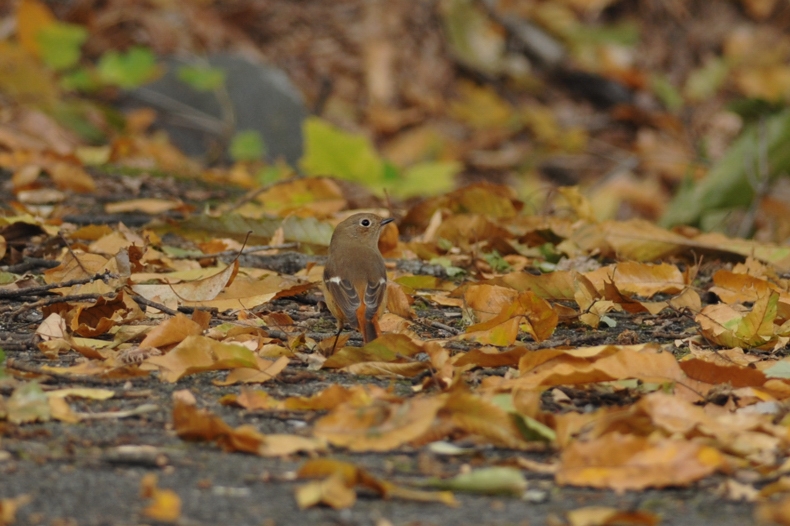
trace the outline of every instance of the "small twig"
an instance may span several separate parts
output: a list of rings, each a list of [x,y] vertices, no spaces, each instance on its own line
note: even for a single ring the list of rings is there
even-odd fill
[[[435,328],[445,331],[453,335],[461,334],[462,331],[450,326],[440,322],[433,320],[432,319],[429,323],[425,323],[421,321],[417,321],[417,323],[425,327],[429,326]]]
[[[0,267],[0,269],[10,273],[18,274],[22,274],[31,270],[42,268],[53,268],[59,266],[60,262],[53,260],[41,258],[26,257],[21,263]]]
[[[151,375],[140,376],[104,377],[81,375],[75,375],[64,372],[44,370],[37,366],[30,364],[23,363],[13,358],[8,358],[5,365],[8,369],[48,376],[58,381],[67,381],[73,383],[77,383],[97,385],[117,384],[129,382],[142,381],[148,381]]]
[[[82,420],[116,419],[125,418],[152,412],[157,412],[163,409],[154,404],[143,404],[141,405],[129,410],[111,411],[92,413],[82,412],[74,412],[74,414]]]
[[[104,294],[94,293],[90,294],[82,294],[59,297],[52,297],[43,299],[33,303],[26,304],[12,312],[11,315],[12,319],[16,319],[22,314],[32,309],[45,306],[59,303],[63,303],[83,301],[95,301],[105,296]]]
[[[228,250],[216,253],[202,254],[189,254],[173,256],[173,259],[201,259],[222,257],[231,256],[244,255],[269,250],[295,248],[298,247],[298,243],[293,242],[276,245],[265,245],[248,247],[240,251],[236,250]]]
[[[210,133],[217,136],[222,136],[226,124],[221,120],[213,116],[166,95],[144,87],[135,90],[134,96],[139,99],[171,113],[175,117],[179,118],[183,124],[187,124],[195,129]]]
[[[173,316],[177,315],[179,311],[171,309],[163,304],[155,302],[144,297],[136,293],[132,292],[130,295],[135,302],[141,305],[154,308],[166,314]]]
[[[97,280],[104,281],[109,278],[116,278],[120,276],[107,272],[103,273],[99,273],[89,277],[71,280],[63,282],[49,284],[40,286],[24,288],[15,290],[4,290],[0,289],[0,299],[13,299],[25,296],[33,296],[47,292],[57,288],[63,288],[90,283]]]

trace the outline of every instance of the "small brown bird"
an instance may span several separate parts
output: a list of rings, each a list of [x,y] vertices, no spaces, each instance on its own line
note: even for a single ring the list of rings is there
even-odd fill
[[[385,264],[378,247],[378,239],[383,226],[393,221],[393,218],[383,218],[371,213],[359,213],[349,217],[337,226],[331,238],[328,258],[323,275],[323,288],[328,309],[338,321],[338,337],[346,322],[362,333],[364,343],[368,343],[378,337],[381,332],[377,321],[386,303],[387,279]]]

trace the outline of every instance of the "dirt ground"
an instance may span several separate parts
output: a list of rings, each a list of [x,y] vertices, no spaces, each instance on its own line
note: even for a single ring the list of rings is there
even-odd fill
[[[73,410],[85,413],[108,413],[134,409],[149,404],[147,412],[126,418],[89,419],[73,425],[56,422],[15,425],[0,422],[0,500],[27,494],[33,499],[17,512],[17,524],[73,525],[123,525],[151,523],[140,513],[150,502],[140,495],[141,478],[148,473],[157,473],[160,487],[174,490],[183,502],[180,524],[296,525],[305,524],[437,524],[564,524],[566,512],[585,506],[612,506],[624,511],[639,510],[658,514],[666,525],[739,525],[752,523],[753,505],[722,500],[717,489],[724,479],[713,477],[689,488],[655,490],[626,494],[556,486],[550,475],[526,473],[530,485],[524,498],[458,494],[460,506],[454,509],[440,504],[387,500],[363,493],[353,509],[337,511],[328,508],[296,509],[293,474],[306,457],[278,460],[221,451],[214,444],[182,442],[172,430],[172,393],[187,388],[196,396],[198,405],[220,416],[231,426],[251,424],[264,433],[297,433],[308,428],[316,413],[271,413],[241,410],[219,404],[222,395],[239,393],[240,387],[216,387],[211,380],[225,376],[223,372],[195,375],[170,385],[154,377],[117,381],[92,377],[70,378],[42,372],[42,365],[73,365],[79,359],[75,352],[63,355],[57,360],[49,360],[36,348],[33,333],[41,319],[40,309],[22,310],[22,299],[3,299],[0,321],[0,345],[5,349],[11,376],[26,380],[35,376],[45,389],[81,386],[111,388],[116,396],[106,401],[73,402]],[[504,463],[518,455],[544,462],[551,460],[552,452],[525,453],[488,447],[472,447],[469,454],[451,457],[408,449],[385,454],[350,455],[337,451],[331,457],[350,461],[387,480],[400,484],[421,479],[426,470],[439,474],[457,473],[463,463],[472,467]],[[541,347],[613,343],[666,342],[682,336],[692,320],[678,314],[654,318],[652,327],[634,324],[633,317],[622,316],[616,329],[563,328]],[[310,370],[299,364],[289,366],[277,380],[261,387],[276,398],[312,394],[332,384],[374,383],[392,387],[396,393],[408,394],[410,381],[391,383],[387,380]],[[286,312],[313,331],[329,331],[334,326],[327,312],[316,318],[318,296],[311,292],[298,300],[279,300],[266,308]],[[101,177],[103,191],[70,200],[66,205],[82,211],[81,217],[100,217],[101,201],[117,191],[117,176]],[[602,405],[634,402],[621,397],[612,399],[586,391],[563,388],[575,410],[591,411]],[[149,179],[143,192],[174,191],[185,198],[188,185],[173,179]],[[441,310],[422,311],[423,337],[442,337],[431,321],[442,320],[451,326]],[[551,411],[569,410],[558,406],[546,395],[543,409]],[[0,381],[0,393],[8,397],[13,388],[9,380]],[[134,454],[124,453],[121,446],[150,446]],[[213,199],[226,199],[225,189],[211,189]],[[298,266],[304,257],[285,258]],[[142,217],[130,222],[144,223],[148,218]]]
[[[149,502],[140,495],[141,478],[148,473],[158,473],[160,487],[173,489],[183,501],[181,524],[295,525],[304,524],[375,524],[384,519],[395,525],[494,524],[562,524],[566,512],[586,506],[611,506],[623,510],[650,511],[662,517],[664,525],[740,525],[752,523],[752,505],[721,500],[715,489],[722,481],[714,477],[689,488],[630,492],[620,495],[613,492],[555,486],[550,476],[526,473],[529,481],[528,500],[504,496],[457,495],[460,506],[454,509],[440,504],[380,499],[372,495],[362,495],[352,509],[338,511],[327,508],[297,509],[293,489],[304,482],[289,480],[304,458],[281,460],[221,452],[215,445],[183,442],[171,431],[171,392],[187,388],[195,394],[200,405],[218,414],[232,425],[252,424],[264,432],[297,432],[306,425],[302,415],[280,416],[228,408],[216,402],[222,396],[239,388],[219,388],[211,385],[212,374],[190,377],[174,385],[151,379],[111,387],[118,395],[107,402],[92,402],[76,409],[94,412],[127,410],[148,402],[158,409],[141,417],[90,421],[72,425],[57,423],[37,424],[4,428],[2,446],[11,455],[0,463],[0,499],[27,494],[34,499],[18,513],[18,524],[127,525],[149,523],[140,513]],[[332,455],[364,467],[370,472],[394,482],[417,480],[421,465],[431,464],[435,470],[456,473],[461,464],[484,465],[521,455],[544,462],[550,454],[507,451],[486,447],[466,456],[449,458],[429,453],[406,450],[388,454]],[[319,373],[317,381],[266,387],[275,395],[292,395],[320,389],[331,383],[360,381],[343,375]],[[150,446],[156,449],[143,458],[122,458],[117,448],[124,445]],[[26,364],[40,362],[33,352],[9,353]],[[79,385],[55,380],[47,385]]]

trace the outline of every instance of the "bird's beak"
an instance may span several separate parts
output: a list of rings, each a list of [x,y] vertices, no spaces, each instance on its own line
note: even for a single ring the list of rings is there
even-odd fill
[[[381,226],[383,226],[394,221],[394,219],[392,218],[383,218],[381,222]]]

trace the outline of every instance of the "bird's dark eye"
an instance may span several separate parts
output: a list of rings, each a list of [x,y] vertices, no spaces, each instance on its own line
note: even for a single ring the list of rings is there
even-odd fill
[[[360,223],[361,225],[365,227],[369,227],[371,224],[370,220],[368,219],[362,219]]]

